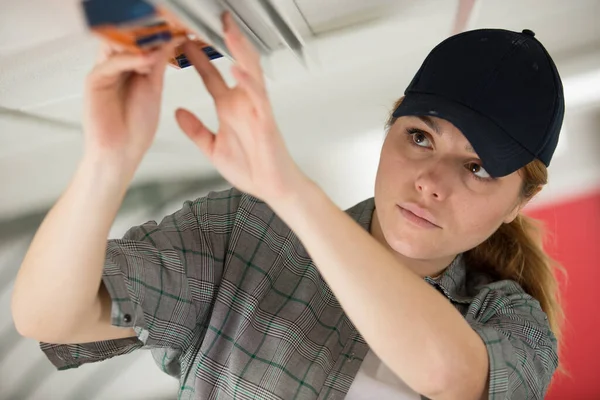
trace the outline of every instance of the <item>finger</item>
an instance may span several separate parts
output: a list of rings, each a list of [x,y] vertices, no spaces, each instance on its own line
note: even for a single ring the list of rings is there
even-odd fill
[[[170,42],[163,45],[158,51],[157,56],[158,60],[151,70],[149,74],[150,79],[155,83],[159,85],[162,85],[166,69],[169,59],[173,56],[175,48],[183,42],[180,40],[174,40]]]
[[[125,53],[121,54],[114,54],[102,63],[97,65],[91,72],[90,77],[93,80],[102,80],[108,78],[115,78],[126,72],[139,71],[148,71],[156,61],[157,53],[141,54],[132,54]]]
[[[228,90],[228,88],[223,78],[219,72],[211,62],[204,52],[200,49],[191,41],[187,41],[184,45],[184,52],[189,61],[192,63],[204,82],[204,84],[211,95],[216,98]]]
[[[106,42],[102,41],[99,46],[95,64],[100,64],[104,62],[113,54],[113,50],[111,46]]]
[[[225,42],[233,57],[237,63],[241,65],[243,69],[247,71],[256,81],[260,83],[264,82],[262,68],[260,62],[260,55],[254,47],[241,31],[229,12],[225,12],[222,16],[223,27],[225,34]]]
[[[105,61],[113,55],[116,54],[125,52],[125,48],[117,43],[104,40],[102,40],[99,47],[98,54],[96,59],[96,63],[100,63]]]
[[[242,69],[238,66],[234,65],[231,69],[233,75],[239,85],[247,94],[252,102],[260,119],[269,113],[270,113],[270,106],[267,94],[263,85],[259,83],[247,72]]]
[[[211,161],[215,142],[215,135],[192,113],[184,109],[176,109],[176,119],[180,127],[184,132],[200,149]]]

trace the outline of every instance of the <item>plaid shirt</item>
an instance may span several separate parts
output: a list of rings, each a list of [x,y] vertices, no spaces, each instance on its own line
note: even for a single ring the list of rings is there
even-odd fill
[[[158,224],[152,221],[130,229],[121,240],[108,240],[103,280],[112,298],[112,325],[134,328],[138,337],[92,343],[67,345],[41,344],[43,351],[58,369],[72,368],[143,348],[151,349],[160,369],[180,380],[179,399],[342,399],[346,394],[368,350],[368,345],[350,321],[297,237],[264,202],[233,189],[184,203],[181,209]],[[512,281],[489,282],[467,270],[458,256],[438,280],[424,278],[453,303],[483,340],[489,353],[490,370],[489,399],[542,399],[557,365],[557,344],[539,303]],[[374,199],[368,199],[346,211],[368,231],[374,209]]]

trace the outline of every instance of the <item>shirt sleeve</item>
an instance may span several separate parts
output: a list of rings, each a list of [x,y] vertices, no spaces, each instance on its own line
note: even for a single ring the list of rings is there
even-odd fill
[[[136,331],[137,337],[80,344],[61,345],[41,343],[41,348],[52,363],[59,369],[74,368],[86,363],[100,361],[119,355],[129,353],[139,348],[164,348],[166,356],[173,360],[185,349],[191,345],[195,334],[209,314],[221,277],[227,247],[241,193],[233,189],[223,192],[212,192],[207,196],[193,201],[186,201],[181,209],[163,219],[159,225],[153,221],[129,229],[123,238],[108,241],[102,280],[112,299],[111,316],[113,326],[131,327]],[[176,374],[177,365],[162,365],[165,372]]]
[[[485,286],[474,299],[467,312],[466,319],[483,340],[487,349],[489,361],[489,400],[543,399],[553,375],[558,365],[557,342],[550,328],[547,316],[543,311],[538,301],[523,291],[519,285],[511,281],[499,281]]]

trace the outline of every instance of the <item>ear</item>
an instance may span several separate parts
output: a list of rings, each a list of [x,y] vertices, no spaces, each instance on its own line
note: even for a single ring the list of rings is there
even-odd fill
[[[502,223],[509,224],[514,221],[514,220],[519,214],[522,209],[527,204],[528,200],[522,200],[524,201],[519,201],[515,206],[505,218]]]
[[[534,190],[536,191],[526,198],[520,199],[515,206],[505,218],[503,222],[506,224],[508,224],[512,222],[518,216],[520,212],[529,202],[542,188],[541,186]]]

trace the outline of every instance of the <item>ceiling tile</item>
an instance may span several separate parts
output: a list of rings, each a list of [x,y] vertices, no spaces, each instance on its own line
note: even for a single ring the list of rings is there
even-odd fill
[[[315,34],[326,32],[390,15],[390,12],[397,12],[409,6],[412,2],[404,0],[330,0],[326,1],[318,0],[293,0]]]
[[[86,30],[80,6],[80,0],[27,0],[26,2],[14,1],[3,1],[1,6],[0,21],[0,56],[7,56],[14,53],[18,53],[70,35],[74,33],[80,33]]]

